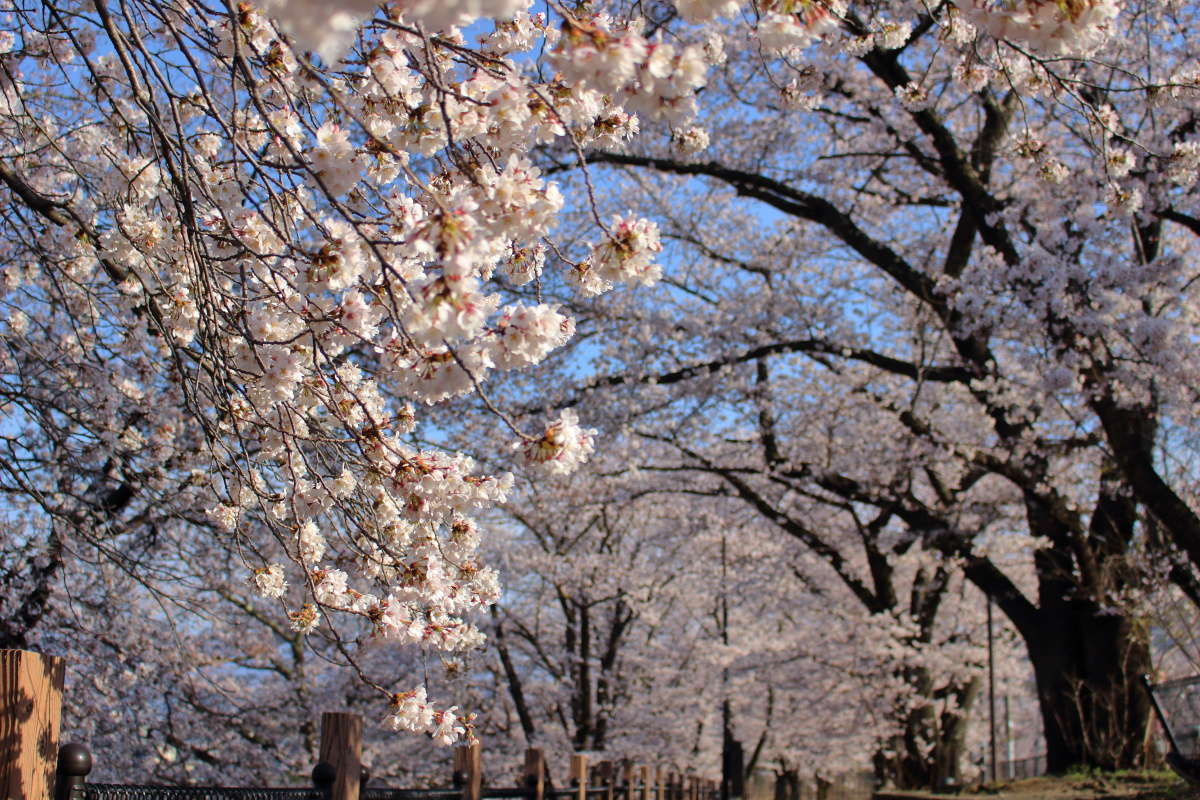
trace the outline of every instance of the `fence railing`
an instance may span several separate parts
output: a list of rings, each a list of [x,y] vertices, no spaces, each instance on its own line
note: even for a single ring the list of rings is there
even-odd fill
[[[1020,780],[1042,776],[1046,774],[1046,757],[1044,753],[1024,758],[996,762],[996,778],[1001,781],[1008,780]]]
[[[669,770],[624,762],[601,761],[591,770],[587,755],[577,753],[571,757],[569,786],[555,788],[547,782],[542,750],[534,748],[527,751],[522,786],[490,786],[483,783],[480,744],[456,748],[450,788],[395,788],[370,785],[369,771],[358,766],[359,780],[356,786],[346,786],[337,782],[337,769],[328,762],[319,762],[312,771],[312,787],[243,787],[143,785],[91,783],[86,780],[94,765],[89,750],[81,744],[67,744],[59,749],[53,800],[719,800],[718,782]]]

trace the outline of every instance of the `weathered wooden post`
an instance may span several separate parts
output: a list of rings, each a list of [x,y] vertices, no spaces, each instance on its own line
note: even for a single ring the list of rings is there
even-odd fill
[[[476,739],[472,744],[456,746],[454,752],[454,768],[456,786],[461,779],[462,800],[481,800],[482,790],[482,766],[481,743]]]
[[[0,797],[41,800],[50,796],[53,788],[57,761],[65,664],[63,659],[23,650],[0,650]]]
[[[544,755],[540,748],[528,748],[526,752],[523,770],[523,783],[526,790],[528,800],[544,800],[545,782]]]
[[[576,795],[576,800],[588,800],[587,796],[588,780],[588,757],[584,754],[577,753],[572,755],[570,763],[570,778],[577,788]]]
[[[665,789],[665,784],[667,773],[665,769],[661,766],[655,767],[655,793],[654,800],[666,800]]]
[[[627,759],[622,759],[622,768],[621,772],[622,778],[622,793],[621,800],[634,800],[634,788],[635,772],[631,761]]]
[[[599,785],[605,788],[604,800],[615,800],[614,796],[615,792],[614,782],[614,763],[610,760],[605,760],[598,763],[595,771],[596,775],[595,782]]]
[[[336,771],[332,787],[331,800],[358,800],[361,786],[362,719],[360,715],[346,712],[323,712],[321,723],[321,736],[319,760],[329,765]]]
[[[641,788],[640,800],[651,800],[650,792],[651,794],[650,770],[649,765],[641,765],[639,768],[639,777]]]

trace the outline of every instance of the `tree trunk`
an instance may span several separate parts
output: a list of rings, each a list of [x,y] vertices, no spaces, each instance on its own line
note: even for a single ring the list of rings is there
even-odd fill
[[[952,786],[961,786],[961,763],[965,750],[967,724],[972,706],[979,692],[980,681],[977,677],[964,684],[934,690],[926,670],[915,670],[907,677],[927,703],[909,713],[905,721],[903,731],[887,744],[888,756],[881,750],[873,759],[876,778],[900,789],[928,789],[940,791]],[[951,695],[953,699],[950,709],[938,710]]]
[[[962,759],[966,749],[966,738],[970,716],[983,681],[977,676],[963,686],[957,688],[955,694],[955,706],[940,713],[939,734],[932,757],[933,779],[930,786],[935,792],[962,786],[963,782],[961,769]]]
[[[774,794],[774,800],[800,800],[801,794],[799,773],[796,768],[779,770],[776,775]]]
[[[1088,600],[1070,600],[1041,610],[1038,636],[1025,637],[1035,674],[1047,748],[1047,768],[1054,774],[1078,765],[1110,770],[1142,767],[1146,756],[1142,744],[1150,713],[1149,704],[1137,680],[1150,669],[1149,643],[1143,628],[1119,614],[1107,613]]]
[[[1150,670],[1148,631],[1114,604],[1130,578],[1125,574],[1126,556],[1135,538],[1138,517],[1136,504],[1113,465],[1103,465],[1099,494],[1086,529],[1078,529],[1031,492],[1026,493],[1026,506],[1030,529],[1055,544],[1035,551],[1034,562],[1038,580],[1038,608],[1013,620],[1025,641],[1034,670],[1047,749],[1047,769],[1057,774],[1077,765],[1108,770],[1141,767],[1146,759],[1142,743],[1150,718],[1149,704],[1138,679]]]

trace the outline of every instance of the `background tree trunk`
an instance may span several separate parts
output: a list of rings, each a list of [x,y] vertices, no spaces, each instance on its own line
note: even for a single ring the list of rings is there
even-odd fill
[[[1082,600],[1070,600],[1041,611],[1041,634],[1026,641],[1034,668],[1047,748],[1047,764],[1049,772],[1061,772],[1080,764],[1108,770],[1136,768],[1145,765],[1145,749],[1141,746],[1150,717],[1149,703],[1138,683],[1139,676],[1150,670],[1150,653],[1147,635],[1137,623]]]

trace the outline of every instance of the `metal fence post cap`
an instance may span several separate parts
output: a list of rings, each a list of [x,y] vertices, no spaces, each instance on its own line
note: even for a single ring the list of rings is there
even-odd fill
[[[77,777],[86,777],[93,768],[93,760],[89,750],[85,745],[78,743],[68,743],[59,747],[56,770],[59,775]]]

